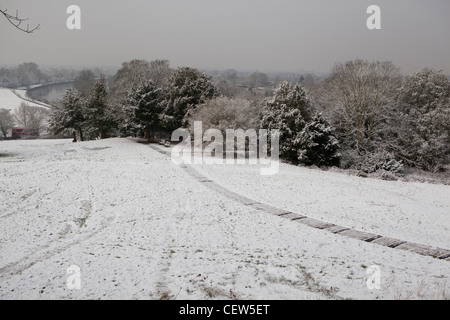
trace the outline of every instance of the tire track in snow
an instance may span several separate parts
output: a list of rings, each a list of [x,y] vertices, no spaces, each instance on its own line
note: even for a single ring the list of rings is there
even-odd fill
[[[0,274],[8,273],[10,275],[14,275],[19,274],[33,266],[67,250],[76,245],[88,240],[103,231],[111,225],[115,219],[114,217],[109,217],[102,224],[98,230],[92,231],[86,235],[69,242],[61,245],[54,248],[49,249],[57,240],[40,247],[36,252],[19,260],[19,261],[11,263],[1,268],[0,269]],[[68,231],[65,233],[60,233],[63,239],[68,232]],[[67,230],[68,228],[64,229]]]
[[[197,171],[192,165],[181,164],[180,167],[193,178],[206,187],[224,196],[251,208],[271,214],[318,229],[333,233],[334,234],[344,236],[365,242],[372,243],[394,249],[402,250],[441,260],[450,261],[450,250],[441,248],[424,245],[371,233],[361,231],[345,227],[308,217],[304,215],[285,210],[245,197],[226,188]],[[170,157],[170,151],[162,149],[158,146],[149,144],[150,148],[162,154]]]

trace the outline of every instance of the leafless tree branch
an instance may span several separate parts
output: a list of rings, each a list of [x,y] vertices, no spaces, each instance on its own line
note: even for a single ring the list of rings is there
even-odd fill
[[[4,15],[7,20],[16,28],[26,33],[32,33],[38,29],[39,29],[40,25],[39,23],[36,27],[30,28],[29,24],[26,24],[26,28],[23,23],[29,19],[24,18],[20,18],[17,9],[15,15],[12,15],[7,12],[7,9],[0,9],[0,13]]]

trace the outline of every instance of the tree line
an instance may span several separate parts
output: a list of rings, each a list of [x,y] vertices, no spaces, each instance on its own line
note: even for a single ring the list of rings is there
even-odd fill
[[[0,87],[9,88],[27,87],[32,85],[53,83],[73,80],[80,76],[80,71],[72,69],[59,67],[60,68],[49,68],[41,69],[39,65],[34,62],[24,62],[15,67],[0,67]],[[92,71],[95,77],[99,77],[103,70],[96,68]]]
[[[167,60],[157,60],[149,62],[142,60],[134,60],[124,63],[108,86],[105,79],[95,82],[89,91],[69,89],[54,109],[50,118],[50,128],[53,133],[58,134],[68,130],[76,132],[78,139],[102,138],[120,134],[143,133],[148,139],[151,133],[156,131],[169,132],[186,125],[185,115],[195,107],[218,95],[218,91],[211,77],[193,68],[185,67],[172,70]],[[79,87],[87,81],[81,81]]]
[[[316,165],[321,167],[334,166],[355,169],[368,173],[380,171],[401,175],[405,165],[435,171],[443,170],[450,160],[450,80],[442,72],[426,68],[411,75],[403,76],[392,62],[368,61],[359,59],[335,64],[328,78],[318,83],[304,78],[297,81],[280,81],[271,97],[246,89],[222,95],[212,77],[193,68],[182,67],[172,70],[167,60],[144,61],[136,60],[125,62],[108,85],[103,80],[95,82],[90,90],[68,90],[49,118],[53,133],[60,133],[68,130],[75,131],[81,140],[94,137],[102,138],[119,134],[141,133],[149,140],[155,132],[171,132],[180,127],[189,128],[193,121],[203,120],[203,129],[216,128],[224,131],[228,129],[280,129],[280,157],[293,164]],[[255,83],[268,81],[262,75],[253,74]]]

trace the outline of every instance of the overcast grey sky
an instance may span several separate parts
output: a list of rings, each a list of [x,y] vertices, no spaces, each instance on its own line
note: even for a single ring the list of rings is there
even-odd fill
[[[13,12],[17,9],[21,16],[29,18],[30,25],[41,24],[41,29],[32,34],[25,34],[12,27],[4,18],[0,16],[0,65],[12,65],[32,61],[40,65],[71,66],[106,66],[119,67],[121,63],[135,58],[151,60],[161,58],[169,59],[172,66],[190,66],[205,69],[228,69],[270,71],[288,71],[310,70],[318,72],[329,72],[334,63],[356,58],[372,60],[391,60],[406,74],[417,71],[426,66],[450,72],[450,0],[442,0],[283,0],[130,0],[124,1],[88,0],[0,0],[0,8]],[[73,4],[81,7],[81,30],[69,31],[66,26],[67,7]],[[381,7],[381,30],[367,30],[367,7],[373,4]]]

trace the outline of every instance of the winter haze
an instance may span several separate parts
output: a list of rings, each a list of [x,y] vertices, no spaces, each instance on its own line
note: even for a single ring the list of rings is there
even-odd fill
[[[450,75],[450,42],[448,38],[450,2],[446,0],[420,1],[416,0],[376,1],[347,0],[343,1],[321,0],[317,1],[279,0],[213,1],[209,0],[121,1],[54,1],[4,0],[0,5],[13,13],[18,10],[20,15],[29,19],[30,26],[41,24],[41,29],[30,35],[18,31],[10,26],[5,18],[0,20],[0,37],[4,43],[0,55],[1,65],[16,65],[25,61],[33,61],[40,65],[91,66],[119,66],[122,62],[136,58],[150,60],[160,58],[168,59],[173,66],[190,66],[205,69],[222,69],[233,68],[242,70],[287,71],[309,70],[319,72],[328,72],[334,63],[359,58],[371,60],[391,60],[406,75],[426,67],[440,69]],[[66,28],[67,7],[73,3],[81,7],[82,29],[71,31]],[[373,3],[381,7],[381,30],[367,30],[367,7]]]
[[[194,314],[221,317],[247,300],[365,300],[450,300],[450,85],[449,0],[343,1],[257,0],[50,1],[0,0],[0,295],[0,300],[119,300],[224,300],[224,308],[199,309],[160,304],[167,320]],[[279,307],[270,301],[270,319],[283,319],[305,309]],[[381,10],[381,29],[370,30],[372,4]],[[73,6],[81,9],[81,23],[70,24]],[[154,303],[146,314],[159,314]],[[13,22],[28,19],[19,26]]]

